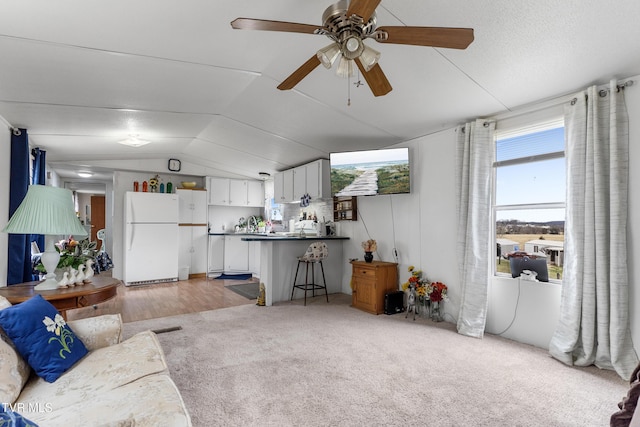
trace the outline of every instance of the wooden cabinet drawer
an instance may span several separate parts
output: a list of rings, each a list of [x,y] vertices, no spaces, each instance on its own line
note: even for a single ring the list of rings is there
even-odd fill
[[[376,275],[376,268],[365,268],[367,267],[354,266],[352,273],[354,279],[365,280],[370,280],[375,281]]]

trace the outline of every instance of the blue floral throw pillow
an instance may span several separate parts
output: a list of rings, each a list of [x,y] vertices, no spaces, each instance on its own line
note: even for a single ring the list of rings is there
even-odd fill
[[[53,305],[52,305],[38,294],[24,302],[0,311],[0,325],[14,344],[18,351],[37,374],[48,382],[53,382],[80,359],[86,355],[88,351],[82,342],[73,332]]]

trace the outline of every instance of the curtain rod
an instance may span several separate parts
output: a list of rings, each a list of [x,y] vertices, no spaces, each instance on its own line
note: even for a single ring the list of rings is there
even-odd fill
[[[571,101],[580,90],[578,90],[568,94],[562,95],[557,97],[519,107],[517,107],[513,110],[496,114],[491,116],[488,116],[487,119],[498,120],[502,120],[536,112],[555,107]],[[623,79],[617,84],[618,90],[622,90],[626,87],[632,86],[634,82],[633,78]],[[608,88],[609,83],[607,83],[595,86],[607,86]]]
[[[21,135],[21,131],[17,128],[10,124],[4,117],[0,115],[0,120],[5,123],[8,128],[17,135]]]

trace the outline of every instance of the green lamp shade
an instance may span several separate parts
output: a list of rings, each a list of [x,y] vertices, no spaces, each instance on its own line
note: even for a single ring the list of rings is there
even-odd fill
[[[76,215],[71,191],[67,189],[41,185],[30,185],[24,199],[9,221],[3,232],[15,234],[71,235],[76,236],[87,236],[87,232],[80,222]]]

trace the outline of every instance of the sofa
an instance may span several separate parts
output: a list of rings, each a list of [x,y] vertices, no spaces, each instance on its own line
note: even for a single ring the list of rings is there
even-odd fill
[[[57,426],[191,426],[191,420],[179,391],[170,377],[164,354],[155,334],[151,331],[141,332],[122,342],[122,320],[120,315],[102,315],[96,317],[61,323],[70,328],[77,343],[79,339],[86,349],[81,358],[52,382],[38,375],[26,360],[16,348],[18,338],[11,339],[8,330],[0,327],[0,415],[22,417],[42,427]],[[0,296],[0,314],[12,305],[6,299]]]

